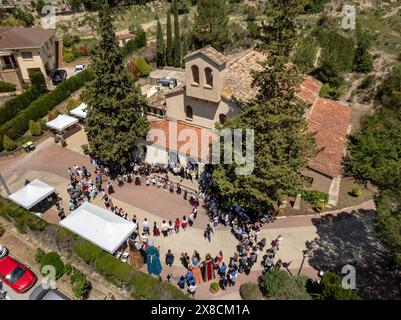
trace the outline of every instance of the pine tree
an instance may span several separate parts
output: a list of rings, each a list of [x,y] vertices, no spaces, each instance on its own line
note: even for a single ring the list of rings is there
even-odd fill
[[[156,57],[157,63],[157,67],[160,68],[164,67],[166,64],[166,50],[164,42],[163,33],[161,25],[159,19],[157,19],[157,59]]]
[[[176,67],[180,67],[181,65],[182,56],[181,49],[181,43],[179,25],[179,20],[178,13],[177,4],[176,0],[173,0],[173,4],[172,6],[174,18],[174,37],[173,50],[173,54],[174,66]]]
[[[173,48],[172,29],[170,12],[169,10],[167,13],[167,35],[166,54],[166,63],[168,66],[172,66],[174,65],[173,52]]]
[[[143,115],[143,109],[146,105],[146,101],[139,88],[134,84],[130,75],[124,67],[123,60],[113,27],[110,9],[106,0],[99,7],[99,27],[100,41],[97,53],[93,60],[92,66],[95,77],[89,88],[91,98],[89,102],[90,107],[85,128],[88,138],[89,144],[95,158],[101,159],[108,165],[123,165],[129,160],[129,156],[139,139],[145,137],[148,130],[148,124],[146,119]]]
[[[211,45],[219,50],[223,50],[228,38],[228,24],[229,18],[226,0],[199,0],[197,3],[197,12],[195,16],[194,29],[194,37],[203,45],[201,46]]]
[[[237,175],[235,170],[243,166],[236,164],[221,164],[216,167],[213,176],[215,182],[221,195],[230,202],[243,207],[251,214],[256,214],[271,209],[285,195],[302,187],[304,181],[300,172],[306,167],[310,158],[316,155],[315,142],[313,134],[307,132],[307,121],[304,116],[308,106],[296,97],[294,88],[302,79],[296,67],[288,63],[294,46],[295,26],[294,21],[296,10],[286,10],[287,7],[296,7],[298,0],[274,0],[276,14],[270,26],[276,31],[271,35],[270,43],[265,49],[267,58],[263,64],[264,69],[254,75],[254,86],[259,89],[257,97],[244,105],[243,110],[239,115],[227,121],[225,127],[232,129],[253,129],[255,134],[254,145],[254,169],[252,173],[247,175]]]

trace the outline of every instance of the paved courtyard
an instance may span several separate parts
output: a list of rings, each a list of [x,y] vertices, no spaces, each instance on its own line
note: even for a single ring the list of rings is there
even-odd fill
[[[67,141],[69,146],[65,148],[55,144],[51,138],[44,141],[31,153],[23,153],[0,161],[0,171],[12,192],[22,187],[26,179],[38,178],[55,187],[57,191],[63,199],[62,205],[68,213],[67,206],[69,199],[66,189],[69,182],[67,168],[76,164],[80,166],[85,165],[92,173],[94,169],[90,162],[89,157],[82,154],[80,147],[84,135],[81,131],[71,136]],[[203,231],[209,221],[204,209],[200,209],[196,220],[192,228],[167,237],[162,236],[155,239],[155,244],[160,247],[161,259],[163,263],[166,251],[170,248],[175,256],[174,264],[172,268],[165,266],[162,275],[164,279],[167,274],[171,274],[174,282],[185,272],[179,260],[181,253],[187,252],[190,256],[195,249],[204,257],[208,252],[213,256],[222,250],[226,264],[236,250],[237,241],[228,229],[221,226],[217,227],[210,243],[203,236]],[[173,221],[178,217],[188,216],[191,211],[191,206],[183,197],[152,186],[126,184],[120,188],[114,183],[116,192],[112,196],[113,204],[123,208],[130,218],[135,214],[142,221],[146,217],[152,226],[155,220],[160,226],[163,219]],[[300,216],[278,219],[275,223],[266,225],[261,232],[261,238],[265,237],[268,244],[280,234],[285,238],[276,257],[289,264],[289,269],[293,274],[298,272],[303,259],[303,252],[306,248],[307,243],[319,237],[317,228],[313,220],[316,216]],[[212,299],[239,299],[238,287],[241,283],[256,280],[263,268],[259,264],[254,266],[250,275],[240,275],[238,284],[234,287],[212,296],[209,290],[209,284],[203,284],[198,287],[197,298]],[[316,279],[317,272],[307,260],[303,266],[302,273]],[[44,218],[53,223],[58,223],[57,211],[52,208],[44,213]],[[375,205],[370,201],[354,209],[372,209]],[[94,203],[103,207],[103,203],[98,199],[94,199]]]

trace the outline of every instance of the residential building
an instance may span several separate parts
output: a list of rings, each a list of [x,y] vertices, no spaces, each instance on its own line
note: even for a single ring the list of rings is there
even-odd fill
[[[119,44],[120,47],[123,47],[127,42],[135,37],[133,34],[127,33],[129,34],[118,34],[117,37]]]
[[[25,83],[30,83],[29,74],[33,71],[41,71],[46,79],[57,68],[59,56],[57,53],[58,48],[58,44],[55,37],[55,30],[39,28],[11,27],[0,27],[0,80],[16,84],[19,89]]]

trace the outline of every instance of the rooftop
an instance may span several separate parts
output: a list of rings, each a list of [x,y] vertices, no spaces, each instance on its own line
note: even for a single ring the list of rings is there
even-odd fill
[[[347,141],[347,135],[349,127],[351,113],[351,109],[347,104],[319,97],[314,104],[311,109],[308,116],[308,129],[316,133],[316,142],[318,147],[323,149],[319,154],[310,161],[309,167],[314,170],[322,173],[330,177],[336,177],[341,174],[342,160]]]
[[[222,53],[215,49],[211,46],[207,46],[203,48],[202,48],[191,53],[190,53],[183,58],[187,59],[198,54],[203,54],[218,65],[220,66],[226,63],[227,61],[226,57]]]
[[[11,27],[0,27],[0,50],[9,49],[39,48],[52,36],[55,34],[55,30],[39,28],[12,27]]]

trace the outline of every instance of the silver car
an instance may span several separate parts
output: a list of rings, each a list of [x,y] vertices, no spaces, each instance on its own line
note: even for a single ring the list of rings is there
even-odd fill
[[[63,294],[57,290],[48,288],[46,288],[41,284],[33,290],[29,297],[29,300],[71,300]]]
[[[0,243],[0,259],[4,257],[8,254],[8,250],[2,245]]]

